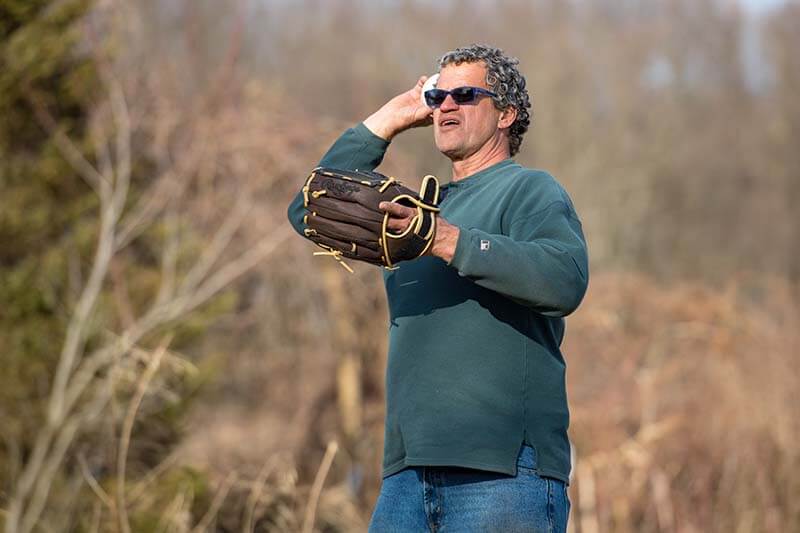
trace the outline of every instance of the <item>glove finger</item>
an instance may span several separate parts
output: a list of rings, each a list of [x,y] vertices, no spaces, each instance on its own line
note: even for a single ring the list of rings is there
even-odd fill
[[[383,266],[382,256],[380,252],[369,248],[356,245],[352,243],[342,241],[325,236],[325,235],[318,234],[309,236],[309,239],[318,244],[324,245],[323,248],[330,248],[342,252],[342,256],[348,258],[356,260],[364,261]]]
[[[356,225],[328,219],[318,215],[309,217],[307,223],[308,227],[316,231],[316,233],[322,235],[347,243],[347,248],[349,248],[351,243],[377,250],[379,249],[378,240],[378,234]]]
[[[353,202],[343,202],[333,199],[322,197],[309,203],[308,210],[313,213],[328,219],[340,221],[365,227],[376,234],[380,232],[382,225],[383,217],[383,213],[375,211]]]
[[[315,205],[333,205],[337,211],[343,211],[342,203],[346,201],[347,209],[358,210],[365,218],[372,219],[367,213],[376,213],[378,204],[382,201],[391,201],[398,196],[405,195],[417,196],[415,192],[397,183],[392,183],[382,191],[377,185],[371,186],[360,183],[357,176],[353,179],[345,179],[333,177],[326,173],[319,173],[309,182],[309,192],[307,209],[313,210]],[[327,172],[339,172],[327,168]],[[387,177],[374,173],[370,173],[378,176]]]
[[[438,181],[434,175],[426,175],[423,179],[421,184],[419,196],[422,201],[429,205],[434,206],[438,204],[440,192],[440,187]]]
[[[334,177],[322,173],[316,175],[309,183],[309,205],[326,197],[333,200],[344,201],[359,204],[369,209],[372,206],[377,206],[382,196],[377,187],[366,185],[352,179],[345,179]]]

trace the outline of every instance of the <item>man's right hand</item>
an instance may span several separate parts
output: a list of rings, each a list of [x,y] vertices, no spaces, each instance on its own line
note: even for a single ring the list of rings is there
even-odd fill
[[[433,109],[423,104],[421,100],[421,90],[428,76],[422,76],[411,89],[393,98],[385,104],[377,111],[364,120],[364,125],[377,136],[389,141],[396,135],[410,128],[428,126],[432,124]]]

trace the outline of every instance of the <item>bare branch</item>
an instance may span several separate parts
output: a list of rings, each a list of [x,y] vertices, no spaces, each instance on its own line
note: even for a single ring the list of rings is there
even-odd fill
[[[68,412],[87,388],[98,371],[117,357],[132,350],[142,337],[154,329],[191,311],[212,297],[220,290],[254,266],[283,242],[290,234],[289,227],[281,227],[276,233],[265,239],[245,253],[221,267],[202,285],[194,291],[187,294],[182,294],[166,302],[156,305],[118,336],[114,342],[97,350],[90,355],[72,377],[69,384],[69,390],[64,393],[62,403],[64,411]]]
[[[121,250],[150,225],[157,215],[164,209],[168,202],[179,196],[186,188],[190,182],[189,177],[196,172],[203,158],[199,156],[188,157],[188,162],[169,167],[160,175],[140,198],[135,206],[130,209],[129,213],[121,223],[115,244],[115,250]],[[198,150],[202,155],[202,146]]]
[[[175,350],[168,349],[163,358],[163,363],[176,373],[185,374],[191,374],[196,375],[198,371],[197,366],[192,363],[186,356]],[[131,355],[137,360],[147,365],[152,358],[152,350],[142,348],[134,344],[131,350]]]
[[[144,494],[146,489],[163,473],[177,461],[178,455],[178,451],[176,450],[171,453],[165,458],[154,468],[147,473],[128,493],[128,502],[134,502],[137,500]]]
[[[66,337],[56,372],[48,410],[48,424],[57,424],[63,417],[63,408],[64,394],[68,380],[76,361],[82,352],[91,314],[94,308],[108,270],[110,260],[113,252],[114,232],[114,226],[117,217],[111,206],[104,205],[102,209],[100,229],[97,248],[91,272],[67,329]]]
[[[330,441],[326,450],[312,486],[305,514],[302,530],[303,533],[312,533],[316,510],[320,494],[329,470],[332,464],[335,455],[338,449],[338,445],[336,441]]]
[[[53,453],[51,447],[54,438],[59,438],[59,434],[63,433],[67,421],[75,419],[75,415],[67,418],[74,404],[96,379],[93,371],[85,368],[83,373],[76,374],[77,382],[72,380],[61,411],[59,419],[53,421],[49,418],[36,436],[33,449],[24,467],[9,505],[9,514],[6,523],[7,533],[16,532],[30,494],[36,487],[40,487],[45,482],[49,483],[48,478],[42,474],[42,468],[46,468],[46,462]],[[96,352],[89,361],[89,367],[97,370],[107,363],[123,353],[116,343]],[[110,391],[105,395],[110,398]],[[105,379],[110,381],[110,376]],[[40,494],[42,489],[37,489]]]
[[[64,420],[57,430],[55,442],[35,480],[31,497],[22,515],[21,525],[17,528],[19,521],[19,514],[13,517],[14,521],[9,520],[6,524],[7,531],[26,533],[32,530],[39,520],[45,505],[55,476],[69,447],[72,443],[79,428],[97,417],[105,407],[111,397],[113,391],[112,376],[108,376],[105,381],[106,387],[98,387],[98,392],[82,411]],[[14,498],[11,503],[19,503],[19,513],[23,511],[20,500]]]
[[[36,489],[33,493],[18,531],[22,533],[27,533],[33,529],[40,517],[52,484],[52,480],[76,434],[81,422],[78,418],[72,418],[63,425],[49,457],[42,470],[41,475],[37,480]]]
[[[121,85],[115,77],[108,75],[109,95],[116,131],[116,162],[114,188],[112,204],[115,213],[119,216],[124,208],[129,188],[131,172],[131,126],[127,103]]]
[[[53,427],[46,424],[37,434],[33,449],[18,481],[15,492],[9,503],[5,524],[6,533],[16,533],[22,515],[24,511],[24,505],[30,492],[35,484],[40,470],[44,462],[55,431]]]
[[[203,533],[209,530],[212,521],[216,516],[230,489],[238,478],[238,474],[234,471],[228,474],[228,475],[219,488],[206,513],[192,530],[192,533]]]
[[[223,288],[255,266],[261,260],[272,252],[288,238],[293,231],[286,225],[277,227],[274,234],[261,240],[256,246],[220,268],[188,298],[187,309],[193,309],[207,300]]]
[[[256,506],[260,500],[262,491],[267,478],[276,465],[276,456],[273,456],[265,461],[255,480],[253,480],[249,497],[247,502],[245,522],[242,529],[246,533],[253,533],[254,522],[253,522]]]
[[[102,506],[100,501],[97,501],[93,507],[91,525],[89,532],[95,533],[99,531],[100,523],[102,515]]]
[[[70,243],[66,250],[67,258],[67,275],[68,287],[65,305],[68,308],[73,308],[79,299],[83,284],[80,261],[80,254],[78,248],[74,243]]]
[[[184,294],[195,288],[202,280],[213,266],[231,241],[251,207],[247,192],[243,192],[209,244],[203,251],[200,257],[193,267],[184,278],[178,290],[179,293]]]
[[[110,184],[84,156],[74,143],[59,129],[55,120],[49,112],[39,96],[32,91],[27,91],[26,96],[40,125],[52,136],[57,147],[67,161],[78,174],[101,198],[106,197],[110,192]]]
[[[95,150],[101,169],[101,174],[108,183],[112,182],[114,173],[112,160],[108,145],[108,140],[104,124],[105,117],[102,106],[97,114],[90,119],[90,133]]]
[[[179,243],[179,218],[174,206],[169,208],[165,216],[165,242],[161,265],[161,281],[158,293],[155,300],[156,304],[162,304],[174,295],[175,291],[175,285],[176,271]]]
[[[129,407],[123,422],[117,459],[117,490],[116,495],[118,526],[123,533],[130,533],[130,525],[127,515],[127,506],[125,498],[126,468],[128,451],[134,422],[136,414],[150,382],[157,371],[167,347],[171,340],[171,336],[168,336],[159,344],[138,383],[133,397],[130,402]]]
[[[64,395],[64,400],[63,409],[65,413],[70,412],[76,403],[89,388],[96,377],[96,373],[105,367],[113,364],[115,360],[121,357],[125,352],[122,348],[122,343],[117,342],[94,351],[90,356],[86,357],[70,379],[69,385]]]
[[[62,408],[68,380],[76,361],[82,354],[88,323],[109,268],[109,263],[114,252],[115,230],[126,200],[130,177],[130,123],[128,117],[127,108],[120,84],[111,78],[109,90],[113,113],[115,118],[117,134],[117,154],[118,163],[113,191],[110,195],[106,192],[109,183],[103,179],[99,183],[101,206],[101,218],[97,249],[91,273],[67,330],[66,340],[59,359],[48,409],[48,423],[57,424],[64,415]],[[76,150],[70,141],[64,137],[66,145]]]
[[[113,294],[120,321],[125,328],[134,322],[135,318],[133,307],[130,300],[126,277],[124,275],[123,268],[119,261],[112,258],[109,271]]]
[[[85,458],[84,454],[78,454],[78,461],[82,475],[84,479],[94,493],[103,504],[110,509],[114,510],[114,503],[108,494],[99,484],[91,472]]]

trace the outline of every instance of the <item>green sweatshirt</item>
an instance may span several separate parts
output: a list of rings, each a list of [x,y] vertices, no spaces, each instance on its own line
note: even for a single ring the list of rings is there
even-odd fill
[[[588,283],[587,251],[580,223],[567,193],[548,173],[524,168],[509,158],[461,180],[442,186],[441,216],[461,229],[451,264],[432,256],[401,263],[397,269],[383,272],[390,314],[383,477],[409,466],[459,466],[516,475],[516,457],[523,441],[537,450],[539,474],[567,481],[570,469],[570,452],[567,431],[569,420],[565,383],[565,361],[559,348],[564,334],[564,317],[578,307]],[[372,170],[379,165],[389,144],[361,124],[344,132],[323,158],[320,165],[349,169]],[[289,220],[301,235],[304,227],[302,193],[289,206]]]

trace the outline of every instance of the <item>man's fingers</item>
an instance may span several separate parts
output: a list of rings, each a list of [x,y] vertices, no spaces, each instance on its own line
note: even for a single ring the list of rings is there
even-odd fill
[[[406,229],[411,220],[416,214],[416,210],[412,208],[409,208],[393,202],[381,202],[378,207],[390,214],[387,223],[387,227],[391,230],[401,231]]]
[[[387,223],[387,229],[394,231],[401,231],[405,230],[409,223],[411,219],[400,219],[390,218]]]
[[[379,208],[385,211],[398,218],[408,218],[412,217],[416,214],[416,210],[412,208],[407,207],[394,202],[384,202],[379,203]]]

